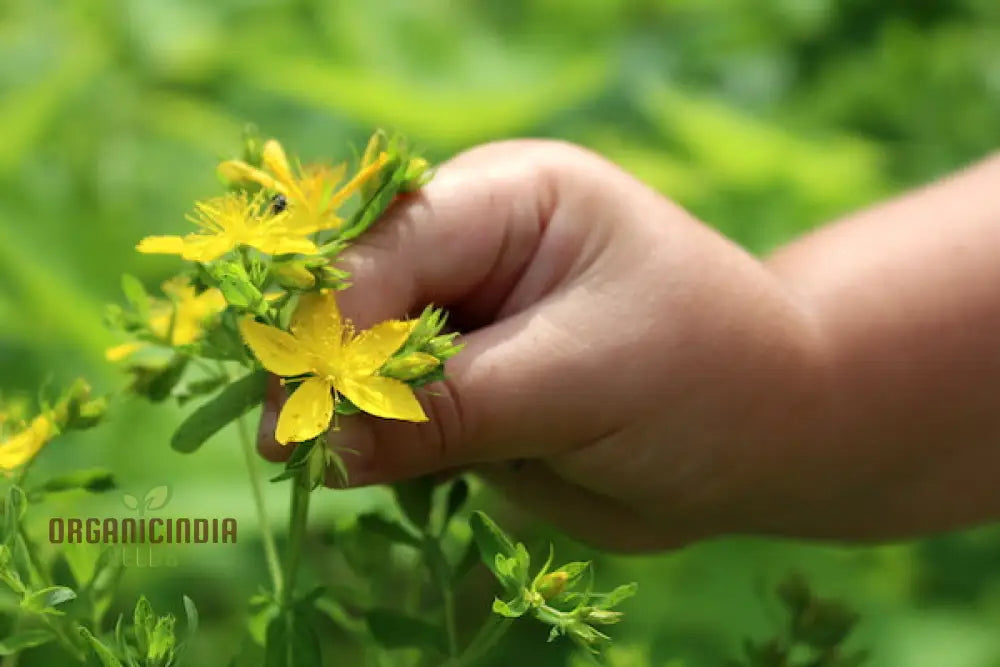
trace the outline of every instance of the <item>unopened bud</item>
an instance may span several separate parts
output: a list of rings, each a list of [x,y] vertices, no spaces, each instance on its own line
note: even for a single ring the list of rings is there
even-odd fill
[[[536,588],[537,592],[541,594],[546,601],[553,599],[564,591],[570,578],[568,573],[561,571],[555,571],[542,576]]]
[[[621,621],[624,616],[623,612],[618,612],[604,609],[594,608],[584,608],[581,618],[584,622],[602,625],[608,625],[615,624]]]
[[[361,159],[360,168],[363,169],[376,163],[380,155],[386,151],[389,142],[386,133],[380,129],[375,131],[369,140]],[[370,178],[363,183],[360,189],[362,198],[366,200],[372,197],[382,184],[382,178]]]
[[[403,177],[401,188],[402,192],[411,192],[418,189],[426,184],[428,173],[430,166],[429,162],[423,158],[418,157],[411,158],[407,164]]]
[[[441,360],[446,360],[452,357],[461,350],[462,345],[456,345],[454,341],[458,337],[456,332],[451,334],[447,334],[435,336],[428,341],[424,348],[431,355]]]
[[[300,290],[307,290],[313,288],[316,284],[316,277],[305,264],[302,260],[289,262],[276,263],[272,268],[272,273],[279,285],[285,289]]]
[[[228,303],[238,308],[243,308],[256,312],[264,303],[263,296],[258,287],[254,285],[243,266],[230,262],[213,265],[209,270],[212,276],[218,283],[218,287]]]
[[[72,415],[66,426],[67,429],[85,430],[97,425],[103,420],[107,412],[108,406],[107,398],[101,397],[81,404],[76,414]]]
[[[419,378],[433,371],[440,365],[440,361],[435,357],[429,354],[421,352],[413,352],[403,356],[392,358],[385,363],[380,371],[382,375],[405,381]]]

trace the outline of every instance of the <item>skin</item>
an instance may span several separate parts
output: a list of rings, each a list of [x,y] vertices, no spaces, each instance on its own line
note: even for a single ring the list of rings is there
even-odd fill
[[[341,310],[361,327],[433,304],[448,306],[467,346],[449,365],[449,380],[420,395],[431,422],[415,424],[360,417],[345,418],[331,440],[360,454],[346,457],[353,485],[382,483],[458,468],[473,468],[517,500],[581,539],[614,550],[662,549],[721,534],[765,534],[841,540],[885,540],[920,535],[989,520],[1000,515],[1000,189],[1000,159],[990,159],[936,184],[826,226],[762,260],[755,258],[611,163],[577,146],[547,141],[511,141],[480,146],[447,162],[421,193],[403,200],[344,258],[355,285],[341,294]],[[271,438],[282,391],[276,386],[262,418],[260,447],[264,457],[279,461],[291,453]]]

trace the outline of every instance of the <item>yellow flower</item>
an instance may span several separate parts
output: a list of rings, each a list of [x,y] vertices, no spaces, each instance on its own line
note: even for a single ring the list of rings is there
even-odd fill
[[[0,443],[0,470],[9,471],[21,466],[30,461],[55,434],[56,430],[52,421],[47,415],[39,415],[26,427]]]
[[[224,196],[196,203],[194,215],[189,215],[188,219],[200,228],[201,232],[180,236],[154,236],[143,239],[137,246],[138,251],[144,253],[181,255],[186,261],[209,262],[241,246],[250,246],[270,255],[293,254],[316,254],[319,250],[312,241],[306,238],[304,233],[292,227],[288,212],[274,213],[261,196],[251,197],[244,193],[230,193]]]
[[[290,333],[246,318],[240,322],[240,329],[244,340],[267,370],[282,377],[308,376],[289,398],[279,416],[275,436],[281,444],[307,441],[321,434],[328,428],[335,406],[333,392],[339,392],[362,410],[380,417],[419,422],[428,420],[411,388],[401,381],[377,375],[377,371],[408,338],[416,322],[386,321],[356,335],[351,325],[342,320],[333,292],[327,290],[303,295],[291,320]]]
[[[219,165],[219,173],[228,181],[251,181],[284,197],[291,219],[289,223],[290,228],[303,235],[339,227],[342,221],[336,214],[337,209],[358,189],[381,170],[388,160],[388,154],[382,153],[365,163],[357,174],[340,188],[335,189],[346,173],[346,164],[333,168],[323,165],[312,165],[293,171],[280,143],[272,139],[265,143],[262,153],[263,170],[238,160],[225,161]]]
[[[220,290],[212,288],[198,294],[184,276],[167,281],[162,286],[162,290],[170,299],[154,299],[150,306],[149,330],[164,344],[175,346],[186,345],[196,342],[204,335],[206,323],[224,310],[228,304]],[[145,346],[144,342],[132,341],[105,350],[105,359],[113,362],[122,360]]]

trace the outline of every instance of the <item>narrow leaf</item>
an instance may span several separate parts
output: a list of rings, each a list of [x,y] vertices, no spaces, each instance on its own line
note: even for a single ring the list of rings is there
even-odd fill
[[[109,649],[96,637],[87,628],[81,627],[79,631],[86,640],[100,661],[101,667],[122,667],[122,664],[110,649]]]
[[[266,371],[260,370],[251,373],[230,385],[198,408],[185,420],[172,437],[171,446],[179,452],[192,453],[202,446],[204,442],[232,421],[244,415],[261,402],[265,394],[267,375]]]
[[[34,629],[32,630],[24,630],[6,638],[0,641],[0,656],[7,656],[17,654],[27,649],[42,645],[52,640],[55,636],[50,630],[44,629]]]

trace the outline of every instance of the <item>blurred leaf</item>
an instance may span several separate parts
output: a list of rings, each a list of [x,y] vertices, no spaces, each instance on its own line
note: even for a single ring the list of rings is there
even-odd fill
[[[253,372],[229,385],[218,394],[197,408],[182,424],[174,434],[170,444],[175,450],[184,453],[194,452],[208,439],[232,421],[239,418],[261,403],[266,392],[267,373],[261,370]]]
[[[423,85],[411,78],[306,58],[268,54],[267,58],[258,58],[241,72],[247,80],[268,91],[285,95],[301,103],[336,111],[364,124],[398,128],[404,133],[448,147],[464,146],[495,137],[519,134],[545,120],[557,111],[577,106],[600,90],[607,76],[608,64],[599,58],[579,57],[535,78],[532,82],[520,81],[506,89],[495,85],[454,85],[450,87]]]
[[[443,654],[447,651],[447,640],[441,628],[420,619],[415,618],[390,610],[371,610],[366,616],[369,628],[375,641],[381,646],[388,649],[407,648],[431,648]]]
[[[32,489],[28,494],[35,499],[40,499],[48,494],[76,490],[83,490],[93,493],[101,493],[116,489],[116,484],[113,474],[108,470],[96,468],[94,469],[76,471],[48,479],[42,484]]]
[[[84,637],[99,660],[102,667],[122,667],[121,663],[111,650],[107,648],[104,644],[87,629],[81,626],[79,632]]]
[[[293,610],[279,615],[272,619],[267,629],[266,650],[264,667],[322,667],[322,659],[319,638],[304,616],[300,612]]]
[[[18,654],[25,650],[45,644],[54,639],[55,636],[51,630],[45,629],[34,629],[30,630],[24,630],[0,640],[0,656],[6,656]]]

